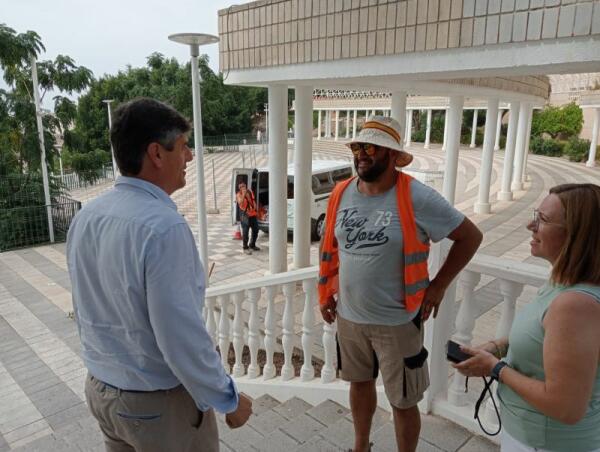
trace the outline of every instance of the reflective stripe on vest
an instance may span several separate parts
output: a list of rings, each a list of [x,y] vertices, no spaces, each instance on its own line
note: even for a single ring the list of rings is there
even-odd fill
[[[418,309],[422,303],[425,291],[429,284],[427,261],[429,250],[429,244],[425,244],[418,240],[416,225],[410,192],[410,184],[412,177],[399,171],[396,187],[397,208],[403,234],[404,273],[405,295],[404,303],[407,311],[412,312]],[[337,211],[344,191],[355,178],[354,177],[337,184],[332,193],[327,210],[325,230],[320,254],[319,279],[318,287],[320,304],[324,304],[327,299],[338,292],[338,277],[339,261],[337,243],[335,236],[335,227]]]

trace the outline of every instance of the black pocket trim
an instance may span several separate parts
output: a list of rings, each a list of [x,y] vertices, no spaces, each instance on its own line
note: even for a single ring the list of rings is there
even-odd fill
[[[204,412],[200,410],[196,410],[198,411],[198,416],[199,416],[197,424],[193,427],[196,429],[199,429],[202,425],[204,418]]]
[[[421,368],[428,356],[428,352],[426,348],[422,347],[421,351],[416,355],[409,357],[404,357],[404,363],[406,367],[410,369],[414,369]]]
[[[337,364],[337,370],[339,371],[343,370],[342,369],[341,352],[339,342],[338,334],[336,332],[336,344]]]
[[[412,320],[413,324],[416,326],[419,331],[421,330],[422,320],[422,307],[417,314]]]

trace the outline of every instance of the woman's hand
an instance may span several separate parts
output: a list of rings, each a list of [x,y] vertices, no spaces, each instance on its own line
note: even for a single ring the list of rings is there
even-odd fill
[[[472,356],[472,357],[458,364],[453,364],[451,365],[462,374],[469,377],[474,377],[489,376],[494,367],[499,361],[487,348],[493,348],[493,343],[487,343],[479,347],[483,348],[472,348],[465,346],[461,346],[462,351]]]

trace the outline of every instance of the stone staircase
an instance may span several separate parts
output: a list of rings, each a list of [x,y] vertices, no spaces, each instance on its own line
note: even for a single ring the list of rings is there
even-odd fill
[[[254,414],[245,426],[232,431],[224,424],[222,416],[218,416],[221,445],[221,451],[250,452],[262,451],[269,452],[327,452],[348,451],[353,445],[354,432],[350,413],[348,409],[332,401],[325,401],[315,407],[296,397],[281,403],[272,397],[265,395],[254,400],[253,405]],[[470,452],[499,451],[498,446],[484,438],[475,435],[443,419],[432,416],[422,416],[422,430],[418,448],[419,452]],[[393,424],[389,412],[378,408],[373,420],[372,433],[373,451],[396,451],[396,447]]]

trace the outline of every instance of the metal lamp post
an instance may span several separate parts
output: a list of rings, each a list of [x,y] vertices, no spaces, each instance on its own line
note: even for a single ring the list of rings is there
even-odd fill
[[[110,104],[115,100],[113,99],[103,99],[105,100],[101,101],[107,105],[108,118],[109,132],[109,140],[110,144],[112,161],[113,169],[113,180],[117,178],[116,177],[118,170],[116,163],[112,142],[110,139],[110,132],[112,127],[111,108]]]
[[[36,120],[38,132],[38,137],[41,150],[41,159],[40,164],[42,172],[43,186],[49,233],[49,238],[51,243],[55,243],[51,201],[49,186],[44,139],[44,132],[42,120],[43,113],[40,104],[40,99],[39,90],[36,58],[32,56],[31,63],[34,101],[36,112]]]
[[[217,36],[198,33],[181,33],[168,36],[169,40],[179,43],[188,45],[190,49],[193,99],[194,140],[195,144],[197,199],[198,227],[198,238],[197,236],[200,257],[207,274],[208,274],[208,253],[207,230],[207,218],[206,213],[203,150],[202,121],[201,113],[200,78],[198,66],[199,46],[216,43],[219,40]]]

